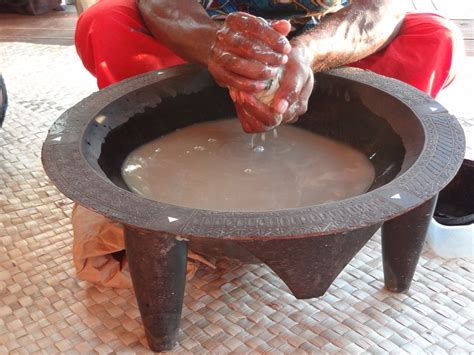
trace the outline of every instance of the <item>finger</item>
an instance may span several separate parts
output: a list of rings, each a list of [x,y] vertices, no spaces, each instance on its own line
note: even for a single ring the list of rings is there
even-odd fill
[[[296,123],[299,119],[300,116],[299,115],[295,115],[292,119],[287,121],[286,124],[292,124]]]
[[[265,132],[268,128],[255,118],[255,117],[251,112],[246,109],[245,105],[243,105],[242,108],[249,122],[253,129],[253,132],[259,133],[260,132]]]
[[[271,24],[272,28],[273,28],[278,32],[284,36],[287,36],[291,30],[291,25],[289,21],[285,20],[276,20],[278,21],[273,21]]]
[[[231,97],[234,103],[239,103],[239,98],[238,93],[235,89],[229,88],[229,94]]]
[[[275,51],[284,54],[288,54],[291,50],[291,46],[287,38],[279,33],[268,24],[264,19],[240,12],[234,12],[227,16],[226,21],[226,26],[237,32],[242,32],[250,35],[253,37],[258,39],[267,44]]]
[[[299,99],[293,106],[289,108],[287,113],[284,116],[284,122],[289,123],[295,123],[299,117],[305,114],[308,108],[308,101],[313,89],[314,79],[313,75],[309,75],[307,81],[302,90],[300,94]]]
[[[247,93],[240,93],[243,97],[245,104],[246,111],[252,114],[252,116],[259,121],[269,129],[279,124],[279,121],[271,107],[261,102],[256,98],[254,96]]]
[[[300,98],[298,104],[298,108],[296,113],[297,117],[298,117],[306,113],[308,106],[309,99],[313,91],[314,83],[314,77],[312,74],[308,76],[308,79],[300,93]]]
[[[256,80],[268,80],[272,79],[276,76],[278,72],[278,68],[269,66],[262,63],[254,60],[250,60],[240,57],[239,57],[232,53],[218,50],[215,50],[214,55],[215,61],[220,64],[224,68],[229,71],[239,75],[246,78]]]
[[[235,105],[238,116],[243,128],[246,128],[248,131],[245,132],[263,132],[269,129],[262,124],[262,123],[258,121],[253,113],[248,109],[248,105],[245,101],[243,92],[239,92],[238,95],[240,104]]]
[[[280,86],[276,92],[272,103],[272,107],[276,113],[284,114],[288,108],[292,106],[298,99],[304,84],[307,79],[306,74],[303,80],[303,73],[295,73],[294,70],[290,70],[286,69],[280,81]]]
[[[236,108],[237,116],[241,124],[243,130],[247,133],[252,133],[253,131],[253,129],[251,125],[247,122],[247,116],[246,118],[244,113],[243,113],[241,108],[236,105]]]
[[[297,109],[297,103],[294,103],[294,104],[288,107],[287,111],[283,114],[283,118],[282,122],[285,123],[289,123],[295,118]]]
[[[253,59],[272,66],[279,66],[287,63],[289,57],[285,54],[281,54],[274,51],[266,44],[258,40],[256,40],[241,33],[228,30],[220,30],[217,35],[217,40],[220,47],[227,51],[248,59]]]
[[[243,129],[246,133],[255,133],[264,131],[264,127],[257,121],[256,121],[248,111],[246,111],[242,105],[236,105],[236,111],[240,122]]]
[[[233,73],[214,63],[210,63],[209,69],[214,78],[219,85],[223,87],[232,87],[238,90],[250,92],[255,92],[262,91],[268,84],[264,81],[257,81],[243,77],[239,75]]]

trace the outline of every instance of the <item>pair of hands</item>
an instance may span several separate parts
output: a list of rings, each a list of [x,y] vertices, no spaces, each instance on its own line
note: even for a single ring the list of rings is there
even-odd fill
[[[306,57],[306,50],[301,46],[296,45],[292,46],[286,37],[291,29],[290,23],[285,20],[268,23],[262,19],[245,13],[237,12],[229,15],[226,19],[223,27],[217,32],[215,42],[211,49],[208,64],[209,71],[219,85],[229,88],[230,94],[234,102],[238,117],[245,132],[265,132],[282,122],[289,123],[296,121],[298,117],[306,112],[308,100],[314,85],[313,73]],[[283,73],[280,79],[280,85],[270,106],[259,101],[253,94],[267,89],[268,84],[278,74],[279,67],[283,67]]]

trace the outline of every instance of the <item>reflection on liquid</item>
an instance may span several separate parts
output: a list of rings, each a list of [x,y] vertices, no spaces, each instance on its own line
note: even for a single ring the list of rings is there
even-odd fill
[[[366,192],[374,178],[373,166],[365,156],[351,147],[301,129],[289,126],[281,126],[272,134],[251,136],[242,132],[239,122],[235,119],[201,123],[184,128],[150,142],[132,152],[126,159],[122,168],[123,178],[132,191],[159,201],[188,207],[226,211],[257,211],[282,209],[308,206],[351,197]]]

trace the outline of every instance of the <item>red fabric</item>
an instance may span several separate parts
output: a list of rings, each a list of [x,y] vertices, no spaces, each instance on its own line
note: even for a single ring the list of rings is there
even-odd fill
[[[85,66],[97,78],[99,89],[111,84],[142,73],[184,63],[185,61],[155,39],[146,30],[135,4],[135,0],[103,0],[85,11],[78,20],[75,39],[77,51]],[[439,91],[450,83],[454,77],[457,62],[456,57],[462,53],[462,38],[455,26],[445,19],[435,14],[414,14],[407,14],[397,37],[383,50],[351,65],[404,81],[435,97]]]
[[[464,54],[463,40],[459,30],[452,22],[436,14],[422,13],[408,13],[405,18],[397,36],[385,49],[357,62],[351,64],[351,66],[369,70],[382,75],[394,78],[409,84],[434,97],[454,79],[460,60]]]
[[[185,63],[185,61],[152,37],[146,30],[135,4],[135,0],[103,0],[88,9],[78,18],[75,36],[76,49],[86,69],[96,77],[99,89],[127,78],[150,71]]]

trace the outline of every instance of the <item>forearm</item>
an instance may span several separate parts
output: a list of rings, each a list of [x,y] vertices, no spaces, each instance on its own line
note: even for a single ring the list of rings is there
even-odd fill
[[[368,56],[385,46],[397,32],[405,13],[400,10],[396,0],[354,0],[350,6],[324,18],[319,25],[295,38],[291,41],[293,46],[302,48],[314,71],[320,71],[348,64]]]
[[[204,9],[197,1],[181,0],[137,0],[138,7],[149,31],[163,44],[185,59],[194,62],[207,65],[210,49],[215,38],[216,33],[221,25],[210,18]]]

